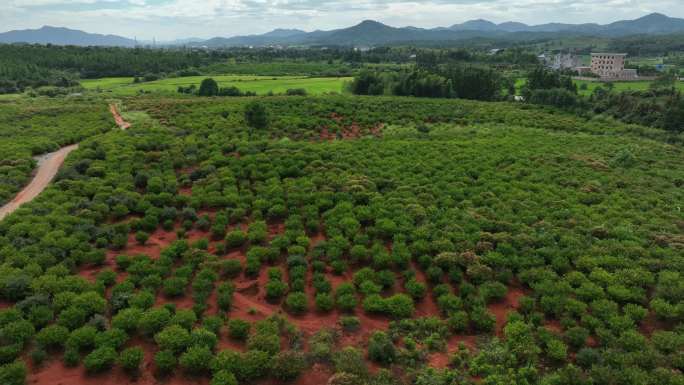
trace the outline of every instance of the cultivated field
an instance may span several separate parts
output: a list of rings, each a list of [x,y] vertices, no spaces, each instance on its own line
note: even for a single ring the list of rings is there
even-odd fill
[[[596,120],[518,104],[390,97],[163,98],[150,96],[122,99],[123,115],[133,124],[127,131],[111,130],[86,137],[68,159],[53,186],[0,223],[0,290],[3,348],[10,363],[3,375],[28,371],[28,384],[236,384],[326,384],[395,384],[419,377],[425,384],[440,373],[471,383],[516,377],[553,378],[559,373],[583,376],[599,367],[604,375],[618,376],[626,370],[643,379],[676,377],[681,354],[682,254],[684,156],[681,146],[668,145],[662,131]],[[267,113],[266,126],[256,127],[245,112],[256,103]],[[105,100],[89,100],[100,108],[87,114],[108,113]],[[31,115],[30,103],[14,106]],[[28,368],[13,359],[26,356]]]
[[[627,82],[623,81],[621,82],[612,82],[614,87],[614,91],[618,92],[627,91],[644,91],[649,89],[652,81],[641,81]],[[599,87],[607,88],[606,83],[599,82],[583,81],[575,81],[579,88],[584,84],[588,87],[585,89],[580,88],[578,92],[582,95],[591,95],[596,88]],[[680,81],[676,83],[676,88],[681,91],[684,91],[684,82]]]
[[[284,93],[289,89],[305,89],[309,94],[342,93],[344,83],[351,80],[351,78],[316,78],[297,76],[283,76],[279,77],[265,76],[231,75],[220,75],[216,76],[201,76],[170,78],[149,82],[135,84],[132,78],[108,78],[92,80],[82,80],[81,84],[88,90],[101,90],[106,93],[116,96],[134,95],[140,92],[171,93],[176,93],[179,87],[187,87],[191,85],[199,86],[203,79],[210,77],[217,81],[222,88],[233,86],[237,87],[244,92],[251,91],[261,95],[271,92],[276,94]]]

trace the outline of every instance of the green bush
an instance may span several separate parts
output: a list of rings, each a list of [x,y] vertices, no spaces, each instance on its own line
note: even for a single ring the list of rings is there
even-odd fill
[[[231,371],[222,370],[215,373],[212,378],[210,385],[238,385],[238,382],[235,376]]]
[[[222,350],[216,354],[210,365],[212,372],[215,373],[223,371],[238,374],[242,365],[242,358],[241,353],[234,350]]]
[[[247,344],[248,349],[253,350],[257,350],[265,352],[274,355],[280,351],[280,338],[279,334],[275,333],[261,331],[257,330],[257,331],[248,337]]]
[[[26,385],[27,370],[26,366],[23,361],[15,361],[17,362],[10,363],[0,366],[0,382],[4,385]]]
[[[368,343],[368,357],[373,361],[387,365],[392,363],[396,358],[396,349],[393,342],[387,334],[383,332],[375,331],[370,337]]]
[[[80,351],[94,347],[96,337],[98,333],[97,329],[91,326],[84,326],[80,328],[72,331],[66,343],[66,347]]]
[[[204,328],[194,328],[191,333],[191,346],[203,346],[208,347],[211,351],[215,348],[218,342],[218,338],[216,334]]]
[[[165,375],[169,374],[175,369],[177,362],[176,358],[176,354],[172,351],[166,350],[159,350],[155,355],[154,359],[155,365],[157,369],[160,374]]]
[[[37,347],[30,352],[30,357],[32,362],[35,367],[41,367],[44,362],[47,358],[48,357],[48,353],[41,347]]]
[[[274,356],[271,362],[271,370],[272,376],[281,381],[291,381],[295,379],[306,369],[307,365],[304,355],[300,352],[290,351],[283,351]]]
[[[170,297],[176,297],[180,296],[184,294],[188,284],[188,279],[181,277],[171,277],[164,280],[163,285],[163,292],[165,296]]]
[[[337,296],[336,303],[340,310],[348,312],[352,312],[356,308],[358,301],[354,293],[350,294],[344,294]]]
[[[384,306],[385,310],[391,317],[399,319],[404,318],[409,318],[413,316],[415,310],[413,301],[410,297],[405,294],[396,294],[392,296],[384,299]]]
[[[239,319],[230,319],[228,322],[228,334],[232,339],[242,340],[246,339],[249,334],[251,328],[251,324],[247,321]]]
[[[333,360],[335,371],[353,374],[358,376],[365,377],[368,375],[368,368],[362,352],[352,347],[346,347],[334,354]]]
[[[469,326],[469,318],[467,312],[463,311],[458,311],[451,314],[447,321],[449,326],[453,332],[458,333],[462,333],[466,332]]]
[[[145,245],[149,239],[150,235],[146,232],[142,231],[138,231],[137,233],[136,231],[135,237],[136,241],[141,245]]]
[[[195,374],[202,374],[209,371],[213,356],[211,350],[205,346],[191,346],[188,350],[181,355],[179,359],[179,363],[182,368],[188,372]]]
[[[315,304],[318,311],[324,312],[328,312],[332,310],[335,304],[333,297],[327,293],[318,293],[315,298]]]
[[[138,324],[143,314],[143,310],[136,308],[128,308],[122,310],[118,313],[112,317],[112,327],[123,330],[130,333],[134,331],[138,328]]]
[[[187,309],[181,309],[177,310],[168,323],[170,325],[177,325],[182,327],[188,330],[190,330],[197,321],[197,316],[193,310]]]
[[[35,333],[35,329],[33,324],[26,320],[19,320],[6,324],[0,331],[3,339],[6,343],[22,345],[23,346],[27,344],[33,337]]]
[[[56,348],[63,347],[69,337],[69,330],[65,327],[57,325],[50,325],[37,333],[36,337],[36,341],[42,346],[46,348]]]
[[[267,299],[272,301],[279,300],[286,293],[287,289],[287,284],[279,280],[275,281],[276,280],[270,280],[265,286]]]
[[[496,323],[496,319],[486,308],[482,307],[475,307],[470,313],[471,321],[475,329],[480,332],[489,332],[493,330]]]
[[[486,282],[480,286],[479,289],[480,294],[487,304],[496,301],[502,300],[506,296],[507,290],[506,286],[499,282]]]
[[[85,367],[88,372],[94,373],[99,372],[110,369],[116,361],[118,356],[116,350],[108,346],[104,346],[98,348],[94,350],[89,354],[85,357],[83,362]]]
[[[159,346],[161,350],[165,350],[172,351],[176,353],[180,353],[186,349],[191,343],[191,336],[188,330],[178,325],[172,325],[165,328],[154,336],[154,340]]]
[[[100,333],[95,337],[95,347],[103,347],[108,346],[113,348],[117,350],[126,343],[129,338],[128,334],[124,330],[116,328],[111,329],[107,330]]]
[[[139,370],[144,357],[144,353],[141,347],[131,347],[123,350],[119,356],[119,365],[125,370],[130,373],[138,373]]]
[[[407,280],[405,286],[406,290],[409,295],[416,300],[419,300],[425,297],[427,290],[426,285],[418,281],[414,278]]]
[[[299,292],[289,293],[285,301],[286,307],[292,312],[298,314],[305,313],[308,309],[308,300],[305,293]]]
[[[239,247],[245,244],[247,240],[247,234],[240,230],[235,230],[228,233],[225,238],[225,242],[227,247],[232,248]]]
[[[166,308],[153,308],[145,311],[140,317],[138,321],[138,328],[144,335],[152,336],[163,329],[168,324],[171,319],[171,314]]]
[[[356,331],[360,329],[361,325],[361,323],[358,317],[352,316],[342,316],[339,322],[342,328],[346,331]]]

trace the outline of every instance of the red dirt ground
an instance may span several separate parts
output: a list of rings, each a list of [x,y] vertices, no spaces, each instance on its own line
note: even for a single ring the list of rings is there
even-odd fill
[[[114,118],[117,125],[118,126],[123,130],[130,128],[131,124],[125,121],[121,115],[120,114],[116,105],[116,104],[112,103],[111,105],[110,103],[110,110]]]
[[[332,327],[341,331],[337,347],[351,346],[365,350],[370,335],[377,330],[388,330],[390,322],[389,318],[365,314],[359,307],[355,314],[361,322],[361,329],[352,333],[339,330],[338,321],[344,314],[338,311],[320,313],[315,310],[314,290],[311,284],[312,270],[308,270],[306,291],[309,302],[309,311],[301,315],[288,314],[279,303],[269,303],[265,297],[265,286],[268,279],[268,265],[264,265],[256,278],[248,277],[243,274],[232,281],[236,286],[232,308],[226,315],[230,318],[238,318],[254,322],[275,314],[281,315],[299,328],[306,339],[323,328]],[[142,373],[138,379],[133,380],[119,368],[115,368],[110,374],[101,376],[86,376],[82,366],[75,368],[65,368],[59,359],[52,361],[30,375],[29,384],[66,385],[101,385],[130,384],[149,385],[162,383],[171,385],[192,384],[207,384],[207,379],[185,378],[181,371],[172,378],[160,381],[153,376],[154,370],[152,359],[155,350],[154,343],[141,340],[134,343],[143,347],[146,353]],[[144,245],[138,245],[133,234],[129,235],[128,246],[122,250],[108,253],[104,266],[84,266],[78,273],[92,282],[103,267],[115,270],[114,256],[122,254],[130,255],[145,254],[157,259],[162,249],[177,239],[175,231],[159,229],[150,235],[149,241]],[[428,358],[428,365],[437,368],[448,367],[450,355],[459,349],[461,343],[471,350],[476,347],[478,336],[470,335],[457,335],[449,338],[445,352],[432,353]],[[488,307],[496,317],[496,332],[500,336],[508,313],[518,308],[518,299],[526,293],[517,285],[513,285],[503,300]],[[332,373],[332,369],[325,365],[316,365],[291,384],[302,385],[325,384]],[[416,316],[439,315],[439,308],[429,291],[425,298],[416,304]],[[157,296],[156,305],[173,302],[180,309],[191,309],[194,303],[190,288],[184,296],[171,299],[164,297],[161,293]],[[230,339],[224,328],[219,337],[218,350],[228,349],[243,351],[247,348],[243,342]],[[352,279],[352,272],[348,271],[341,276],[326,273],[334,288]],[[215,289],[208,300],[207,315],[219,314]],[[245,261],[245,249],[233,249],[221,258]],[[209,238],[209,233],[197,230],[187,232],[187,238],[191,243],[201,238]],[[283,223],[270,223],[269,228],[269,239],[285,231]],[[311,237],[311,247],[326,238],[322,232]],[[425,274],[414,264],[417,280],[426,282]],[[270,379],[256,382],[261,385],[270,385],[279,383]],[[381,366],[368,362],[371,372],[377,371]],[[400,279],[395,290],[404,286]],[[246,223],[235,226],[246,230]],[[125,279],[125,273],[118,276],[118,280]],[[208,251],[214,251],[214,241]]]
[[[420,301],[416,303],[416,316],[423,317],[440,314],[440,311],[436,302],[432,294],[432,290],[430,288],[424,298]],[[424,272],[417,266],[414,262],[412,265],[414,271],[416,271],[416,280],[424,284],[427,284],[427,279]]]
[[[544,323],[544,327],[548,330],[556,334],[561,334],[563,329],[559,321],[557,320],[549,320]]]
[[[519,306],[519,299],[525,295],[523,289],[517,286],[510,286],[505,298],[502,301],[488,305],[488,310],[496,316],[496,332],[497,336],[501,337],[503,332],[503,328],[506,324],[508,313],[517,310]]]

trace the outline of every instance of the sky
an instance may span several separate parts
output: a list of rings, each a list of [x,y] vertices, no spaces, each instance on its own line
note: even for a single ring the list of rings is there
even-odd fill
[[[576,23],[595,22],[602,24],[624,19],[633,19],[657,11],[673,17],[684,17],[684,0],[678,0],[0,0],[0,31],[17,29],[38,28],[44,25],[73,28],[95,33],[114,34],[142,40],[156,39],[160,41],[194,37],[203,38],[263,33],[278,28],[296,28],[308,31],[319,29],[326,30],[351,26],[367,19],[376,20],[392,26],[413,26],[426,28],[451,25],[469,20],[482,18],[495,22],[517,21],[532,24],[552,22]]]

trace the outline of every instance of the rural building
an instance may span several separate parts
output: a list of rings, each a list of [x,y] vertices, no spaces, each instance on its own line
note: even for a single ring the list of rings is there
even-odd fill
[[[551,65],[552,68],[556,70],[563,70],[576,68],[582,64],[580,57],[572,54],[564,54],[558,53],[560,54],[556,54]]]
[[[556,70],[560,70],[573,69],[581,65],[581,58],[575,55],[571,54],[557,53],[559,54],[552,55],[542,54],[537,57],[540,62],[547,67]]]
[[[637,71],[632,69],[625,69],[625,63],[627,54],[613,53],[591,53],[591,72],[596,75],[605,80],[634,80],[638,78]]]

